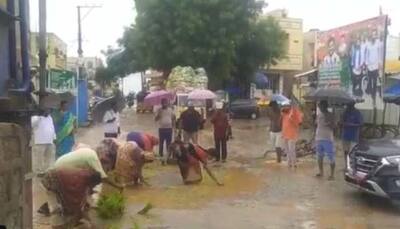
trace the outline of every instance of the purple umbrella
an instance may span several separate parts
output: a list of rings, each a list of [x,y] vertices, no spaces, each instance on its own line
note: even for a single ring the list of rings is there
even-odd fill
[[[188,99],[191,100],[202,100],[215,99],[216,97],[215,93],[212,92],[212,91],[204,89],[196,89],[188,94]]]
[[[161,104],[161,100],[166,99],[170,101],[174,99],[174,94],[165,90],[158,90],[160,91],[156,91],[152,92],[145,97],[144,99],[144,103],[148,105],[153,105],[151,106],[159,105]]]

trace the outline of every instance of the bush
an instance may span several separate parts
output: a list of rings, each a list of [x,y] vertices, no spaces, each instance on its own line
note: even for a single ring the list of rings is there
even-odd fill
[[[125,198],[121,193],[117,192],[116,193],[112,193],[107,195],[102,195],[99,200],[97,204],[97,213],[100,218],[106,219],[110,219],[122,216],[123,213],[125,208]]]

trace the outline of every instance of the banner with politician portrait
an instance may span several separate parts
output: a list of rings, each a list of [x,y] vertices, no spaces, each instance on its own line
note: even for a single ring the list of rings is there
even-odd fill
[[[374,106],[378,109],[383,109],[382,91],[383,87],[385,42],[386,40],[386,32],[387,16],[381,16],[319,33],[317,39],[317,56],[319,73],[318,80],[318,87],[340,87],[351,94],[359,102],[358,106],[362,109],[372,109]]]

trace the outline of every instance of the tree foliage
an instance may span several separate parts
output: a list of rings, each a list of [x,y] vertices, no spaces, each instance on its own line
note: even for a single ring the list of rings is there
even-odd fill
[[[99,84],[102,88],[103,90],[106,86],[110,86],[112,82],[116,80],[116,79],[115,75],[111,72],[109,68],[105,67],[99,67],[97,68],[96,69],[95,76],[95,80],[97,84]]]
[[[231,78],[232,74],[241,75],[247,68],[251,71],[264,64],[266,60],[272,62],[281,56],[280,40],[274,38],[281,38],[281,30],[276,34],[270,34],[280,28],[270,20],[258,20],[265,2],[258,0],[135,0],[137,12],[136,23],[126,30],[120,42],[123,49],[120,59],[128,66],[121,66],[121,61],[112,62],[108,63],[110,68],[119,65],[116,69],[123,72],[140,71],[150,68],[162,71],[167,75],[173,67],[179,65],[183,66],[202,67],[206,68],[212,86],[217,87]],[[261,26],[273,26],[272,30]],[[253,51],[245,50],[250,47]]]
[[[249,32],[239,45],[237,47],[236,52],[235,67],[233,73],[235,81],[240,85],[248,85],[259,68],[267,69],[272,65],[277,64],[279,59],[285,58],[286,53],[285,44],[287,41],[286,33],[281,29],[277,21],[272,17],[265,17],[267,18],[262,18],[254,23],[250,27]]]

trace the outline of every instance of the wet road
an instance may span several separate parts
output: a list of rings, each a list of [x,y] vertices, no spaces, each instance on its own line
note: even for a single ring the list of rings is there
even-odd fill
[[[202,184],[194,186],[183,186],[177,167],[173,166],[161,166],[159,162],[147,165],[144,171],[144,176],[152,186],[131,189],[123,191],[129,202],[125,214],[121,219],[110,221],[95,220],[99,228],[120,228],[124,229],[137,228],[206,229],[236,228],[240,229],[277,228],[368,229],[381,228],[400,228],[400,210],[395,208],[386,200],[363,194],[347,186],[342,179],[343,158],[339,153],[337,157],[338,165],[335,181],[313,178],[316,171],[316,165],[312,157],[301,158],[297,171],[289,170],[285,164],[277,164],[272,154],[262,159],[263,153],[268,146],[267,139],[268,120],[262,118],[256,121],[246,120],[234,120],[233,125],[234,139],[228,144],[229,156],[228,163],[221,165],[213,163],[212,168],[218,177],[225,183],[225,187],[218,187],[204,174],[205,179]],[[134,130],[156,133],[156,126],[150,114],[136,115],[132,110],[128,110],[122,116],[121,125],[123,133]],[[102,137],[102,130],[99,126],[79,130],[78,141],[95,146]],[[207,148],[213,145],[210,125],[200,135],[200,144]],[[155,207],[148,215],[142,216],[135,214],[147,203],[152,203]],[[36,216],[38,228],[46,228],[47,220]],[[35,189],[36,203],[41,199],[42,194],[39,189]],[[310,136],[304,132],[303,137]]]

